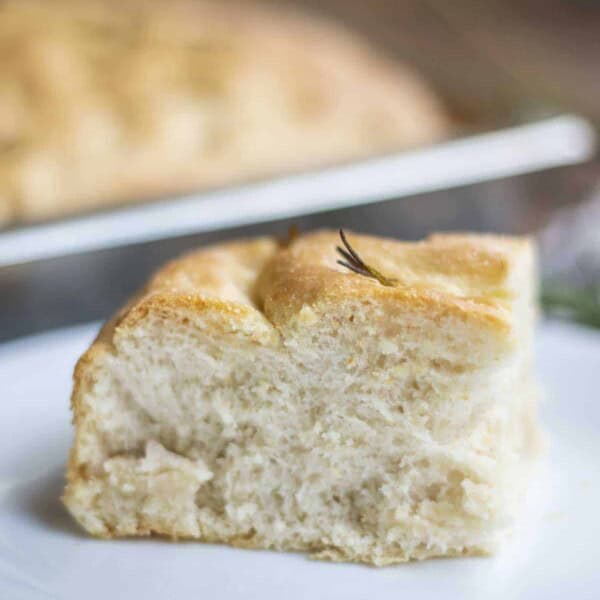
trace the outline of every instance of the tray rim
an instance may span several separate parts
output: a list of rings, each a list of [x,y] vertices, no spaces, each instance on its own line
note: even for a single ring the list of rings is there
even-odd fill
[[[194,193],[47,223],[19,226],[0,233],[0,267],[4,267],[86,252],[289,218],[447,189],[584,162],[593,156],[596,146],[596,130],[585,118],[572,114],[563,114],[534,122],[451,140],[431,146],[333,167],[204,192]]]

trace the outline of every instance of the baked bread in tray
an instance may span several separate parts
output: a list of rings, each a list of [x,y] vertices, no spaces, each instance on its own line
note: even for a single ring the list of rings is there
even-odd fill
[[[449,132],[449,123],[436,96],[412,69],[382,57],[358,37],[334,25],[293,12],[248,3],[144,0],[5,0],[0,3],[0,219],[4,222],[42,219],[125,202],[151,198],[309,168],[397,150],[438,140]]]

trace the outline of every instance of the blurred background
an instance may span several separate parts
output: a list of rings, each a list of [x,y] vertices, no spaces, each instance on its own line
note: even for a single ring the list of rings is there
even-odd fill
[[[541,245],[544,307],[549,314],[600,327],[600,165],[593,137],[599,122],[600,4],[589,0],[454,0],[372,0],[258,0],[252,3],[202,0],[0,0],[0,340],[106,317],[163,262],[190,248],[239,235],[284,234],[292,223],[302,231],[318,227],[342,227],[413,240],[436,230],[470,230],[537,235]],[[243,195],[249,213],[267,198],[261,185],[291,174],[303,174],[307,206],[282,219],[287,187],[279,185],[272,212],[231,227],[187,226],[184,235],[150,235],[153,229],[180,209],[179,196],[199,211],[213,190],[253,190]],[[310,208],[316,196],[336,193],[319,189],[319,173],[338,165],[359,165],[368,160],[370,177],[390,178],[390,186],[374,186],[372,197],[344,206],[343,190],[330,210]],[[400,192],[389,176],[390,164],[403,177],[415,164],[432,166],[411,176],[422,181],[418,193]],[[527,126],[554,122],[563,115],[576,115],[572,129],[548,129],[548,145],[543,148]],[[470,151],[458,155],[473,136],[510,131],[524,127],[498,151],[492,138],[480,138]],[[112,241],[86,245],[72,243],[104,230],[110,214]],[[120,226],[133,220],[139,224],[133,239],[118,242]],[[450,170],[449,184],[427,188],[427,181]],[[492,161],[497,175],[472,175]],[[366,185],[358,170],[351,172],[357,187]],[[469,156],[466,166],[452,156]],[[513,152],[524,164],[509,160]]]

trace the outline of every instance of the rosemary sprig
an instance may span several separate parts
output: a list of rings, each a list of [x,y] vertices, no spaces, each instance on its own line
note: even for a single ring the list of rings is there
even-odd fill
[[[336,260],[338,264],[358,274],[375,279],[381,284],[385,286],[394,286],[397,282],[397,280],[385,276],[374,268],[366,264],[352,247],[348,241],[342,228],[338,231],[344,247],[337,246],[336,250],[345,260]]]
[[[287,236],[278,238],[278,243],[280,248],[287,248],[298,238],[300,234],[298,226],[295,224],[291,224],[288,229]]]
[[[593,327],[600,328],[600,284],[589,284],[579,287],[547,280],[542,287],[541,303],[547,314],[568,319]]]

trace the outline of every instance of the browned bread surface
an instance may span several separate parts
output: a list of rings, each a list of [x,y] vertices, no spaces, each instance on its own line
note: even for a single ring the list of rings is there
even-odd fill
[[[316,19],[247,3],[144,0],[4,0],[0,5],[0,218],[6,221],[44,218],[112,204],[297,170],[430,142],[448,134],[448,122],[434,94],[409,68],[388,61],[350,33]]]

